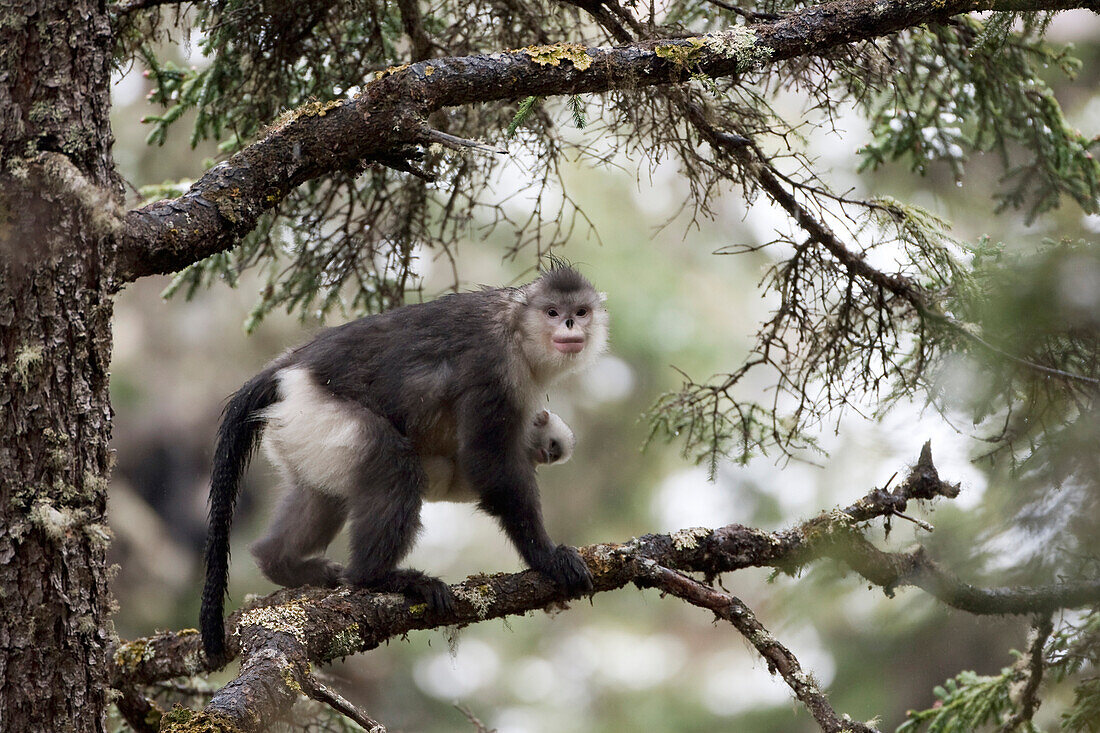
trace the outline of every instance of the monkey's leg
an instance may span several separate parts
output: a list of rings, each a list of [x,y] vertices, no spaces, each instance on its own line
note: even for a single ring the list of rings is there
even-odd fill
[[[280,502],[274,519],[264,537],[253,544],[250,549],[264,575],[275,583],[289,587],[304,585],[331,587],[338,585],[344,569],[340,564],[315,554],[324,551],[343,525],[347,514],[343,498],[320,492],[298,485],[290,485]]]
[[[401,435],[388,420],[367,412],[365,418],[372,450],[362,458],[358,485],[348,495],[350,562],[343,576],[347,583],[381,591],[402,593],[429,604],[433,609],[447,611],[453,606],[453,596],[448,585],[438,579],[413,570],[395,568],[410,549],[420,528],[421,491],[427,480],[419,458],[408,439]]]

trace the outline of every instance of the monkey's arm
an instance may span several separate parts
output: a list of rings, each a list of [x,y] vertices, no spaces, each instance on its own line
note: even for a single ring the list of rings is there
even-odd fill
[[[521,437],[523,424],[518,412],[507,405],[467,404],[460,419],[460,441],[459,460],[467,477],[479,497],[479,508],[496,517],[527,564],[546,575],[564,588],[569,595],[576,596],[592,590],[592,579],[589,570],[575,549],[564,545],[554,545],[544,526],[534,467],[530,460]],[[485,414],[497,417],[492,423],[486,424]]]

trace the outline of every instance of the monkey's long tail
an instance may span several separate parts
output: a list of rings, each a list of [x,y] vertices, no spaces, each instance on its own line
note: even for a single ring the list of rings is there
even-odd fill
[[[262,433],[263,421],[258,412],[278,399],[275,370],[269,368],[251,379],[235,393],[226,405],[218,432],[213,464],[209,500],[209,525],[205,553],[205,582],[201,601],[200,624],[203,645],[208,660],[217,665],[223,664],[226,651],[224,620],[224,602],[228,586],[229,538],[233,515],[242,476]]]

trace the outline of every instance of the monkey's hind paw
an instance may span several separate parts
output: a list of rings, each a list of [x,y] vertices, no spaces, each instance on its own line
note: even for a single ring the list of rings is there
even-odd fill
[[[427,604],[431,612],[449,614],[454,610],[454,595],[449,585],[440,579],[415,570],[400,569],[392,571],[378,581],[367,584],[370,588],[381,591],[401,593],[415,601]]]
[[[565,545],[559,545],[552,556],[550,566],[541,571],[565,590],[566,594],[570,597],[578,597],[592,592],[594,587],[592,575],[583,559],[575,548]]]

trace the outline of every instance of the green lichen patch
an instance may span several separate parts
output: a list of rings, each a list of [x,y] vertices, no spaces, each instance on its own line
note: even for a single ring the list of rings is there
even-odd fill
[[[742,73],[760,67],[772,58],[773,50],[769,47],[761,45],[754,30],[741,26],[735,26],[727,30],[702,36],[705,47],[710,51],[725,58],[737,58],[737,72]]]
[[[537,64],[542,65],[559,66],[562,60],[568,60],[579,70],[585,70],[591,66],[592,59],[584,45],[563,43],[559,44],[540,46],[531,46],[520,49],[520,52],[526,54]]]
[[[353,622],[346,628],[335,633],[332,638],[332,641],[327,652],[327,656],[331,658],[345,657],[358,651],[363,646],[363,641],[358,623]]]
[[[224,716],[203,712],[196,712],[186,708],[177,703],[172,709],[164,713],[161,719],[160,733],[223,733],[240,729],[231,719]]]
[[[108,525],[104,523],[91,523],[85,529],[85,534],[88,538],[92,546],[105,551],[109,548],[113,537],[113,533]]]
[[[654,50],[655,54],[659,57],[686,68],[698,61],[705,46],[704,38],[693,37],[666,44],[657,45]]]
[[[773,52],[771,48],[761,45],[754,30],[741,26],[736,26],[727,30],[695,37],[691,37],[656,46],[653,52],[659,57],[686,68],[699,63],[707,57],[736,58],[738,74],[760,67],[771,58]]]

